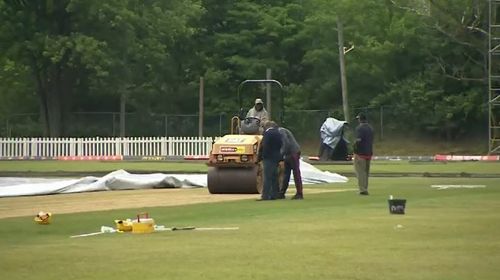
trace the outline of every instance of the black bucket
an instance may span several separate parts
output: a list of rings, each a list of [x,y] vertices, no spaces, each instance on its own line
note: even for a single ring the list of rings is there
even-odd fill
[[[406,199],[389,199],[388,202],[389,206],[389,210],[391,214],[405,214]]]

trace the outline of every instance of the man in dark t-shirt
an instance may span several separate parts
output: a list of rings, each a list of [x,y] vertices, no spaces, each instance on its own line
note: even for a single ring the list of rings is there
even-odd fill
[[[356,127],[355,134],[356,138],[354,142],[354,164],[356,175],[358,180],[359,194],[362,195],[368,195],[368,182],[371,159],[373,154],[373,128],[368,124],[367,119],[365,114],[359,113],[356,118],[357,118],[360,124]]]
[[[279,161],[282,159],[280,151],[282,146],[282,139],[276,123],[272,121],[269,121],[264,124],[264,129],[265,129],[260,147],[259,156],[259,161],[262,160],[263,164],[263,173],[264,180],[262,196],[260,200],[273,200],[278,198],[278,171]]]

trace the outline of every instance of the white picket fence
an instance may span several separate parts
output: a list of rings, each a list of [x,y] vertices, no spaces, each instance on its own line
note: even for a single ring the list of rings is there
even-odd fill
[[[118,138],[101,138],[0,138],[0,157],[53,157],[76,156],[205,156],[209,154],[214,140],[212,137],[140,137]]]

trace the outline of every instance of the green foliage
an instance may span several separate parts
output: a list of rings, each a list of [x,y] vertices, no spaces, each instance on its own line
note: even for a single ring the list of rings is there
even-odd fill
[[[45,134],[55,135],[73,133],[67,123],[69,111],[118,111],[120,95],[127,98],[127,112],[134,112],[146,118],[156,113],[179,114],[197,113],[197,93],[199,76],[206,78],[205,111],[209,116],[225,112],[231,115],[239,110],[236,95],[237,86],[242,80],[264,78],[267,67],[272,69],[274,78],[286,85],[286,105],[289,110],[310,109],[340,111],[342,103],[338,61],[337,20],[343,21],[346,48],[354,47],[346,56],[349,103],[353,108],[383,106],[405,114],[394,127],[412,126],[417,133],[429,133],[449,138],[463,136],[476,123],[485,120],[486,61],[487,55],[487,2],[466,0],[427,1],[413,0],[370,0],[360,1],[300,0],[284,1],[280,0],[238,1],[223,0],[125,1],[70,0],[54,1],[11,1],[0,3],[0,98],[0,119],[26,112],[34,113],[38,108]],[[251,107],[253,98],[264,96],[263,86],[244,89],[243,107]]]
[[[478,90],[473,88],[468,91],[451,94],[446,94],[445,87],[432,87],[428,82],[432,79],[427,75],[419,74],[391,85],[390,90],[372,101],[373,105],[378,106],[384,104],[392,104],[390,108],[393,114],[399,116],[398,123],[398,128],[403,129],[408,129],[411,123],[410,132],[415,132],[437,134],[444,132],[444,136],[448,138],[466,133],[468,127],[472,126],[481,116],[482,111],[478,110],[477,106],[481,101],[481,94]]]
[[[14,108],[19,113],[28,113],[36,108],[36,100],[33,93],[33,88],[24,82],[30,74],[30,69],[27,67],[5,57],[0,57],[0,81],[2,82],[0,86],[0,110],[0,119],[7,118]],[[28,103],[28,106],[24,105]]]
[[[127,95],[131,104],[137,107],[146,105],[148,111],[155,109],[155,95],[173,95],[184,81],[179,65],[181,57],[172,58],[175,54],[174,49],[179,40],[192,36],[197,28],[187,25],[188,21],[199,16],[202,11],[198,1],[150,1],[146,3],[141,1],[68,1],[40,1],[36,2],[12,1],[6,2],[2,7],[1,19],[5,24],[0,35],[1,40],[9,43],[2,46],[7,58],[29,68],[34,75],[23,82],[37,89],[42,109],[42,116],[45,120],[48,134],[57,135],[65,132],[64,112],[70,110],[89,109],[72,102],[75,92],[87,95],[98,94]],[[166,84],[177,84],[167,89]]]

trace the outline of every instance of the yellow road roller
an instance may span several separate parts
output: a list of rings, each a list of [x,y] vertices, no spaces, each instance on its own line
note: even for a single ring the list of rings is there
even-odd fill
[[[257,158],[259,147],[262,137],[261,135],[247,135],[232,134],[226,135],[215,142],[209,159],[208,178],[208,186],[209,192],[213,194],[228,193],[260,193],[262,190],[262,170],[259,163],[257,165]]]
[[[262,138],[260,127],[260,120],[255,118],[245,118],[240,108],[240,116],[234,116],[231,120],[231,133],[220,138],[214,143],[208,161],[208,189],[211,194],[254,194],[261,193],[263,188],[262,169],[261,164],[257,163],[260,146]],[[238,99],[242,109],[242,103],[240,96],[240,91],[243,85],[253,83],[275,84],[282,89],[281,83],[275,80],[244,80],[238,88]],[[280,183],[283,171],[283,164],[280,164]],[[283,92],[281,89],[281,95],[282,113],[283,111]],[[280,117],[283,124],[283,112]]]

